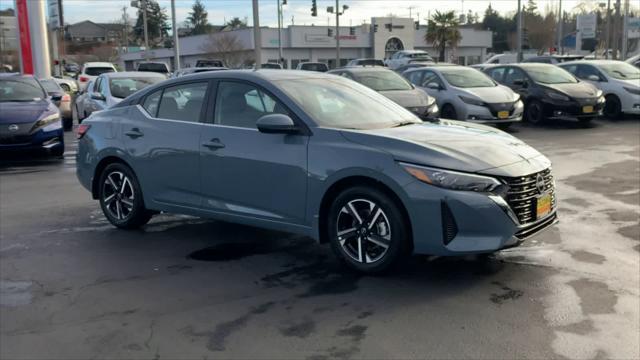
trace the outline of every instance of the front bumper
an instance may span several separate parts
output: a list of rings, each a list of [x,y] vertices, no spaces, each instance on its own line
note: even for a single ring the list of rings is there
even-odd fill
[[[544,109],[543,110],[546,118],[552,120],[575,120],[586,119],[601,116],[605,105],[604,96],[599,99],[573,99],[567,102],[547,100],[543,102]],[[593,111],[589,112],[584,111],[586,107],[591,107]]]
[[[32,134],[13,137],[0,137],[0,151],[5,152],[31,151],[38,150],[53,151],[64,147],[64,132],[63,127],[52,131],[38,130]]]
[[[491,124],[518,122],[523,120],[524,107],[521,102],[518,106],[514,105],[506,105],[503,109],[499,109],[493,106],[494,104],[489,105],[492,107],[465,104],[466,112],[463,117],[467,121],[477,123],[493,123]],[[499,114],[502,110],[509,114],[505,117],[500,117]]]

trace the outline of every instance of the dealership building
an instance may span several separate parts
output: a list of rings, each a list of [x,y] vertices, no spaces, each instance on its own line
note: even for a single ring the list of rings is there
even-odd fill
[[[371,18],[371,23],[354,26],[340,26],[340,45],[341,65],[354,58],[370,58],[385,59],[398,50],[426,50],[432,57],[437,57],[437,51],[425,40],[426,26],[416,26],[412,18],[382,17]],[[237,65],[252,58],[254,46],[253,28],[245,28],[236,30],[179,38],[181,67],[194,67],[197,60],[208,59],[224,59]],[[325,62],[331,68],[335,68],[336,48],[335,26],[293,25],[281,29],[283,67],[294,68],[301,62]],[[485,59],[487,49],[492,46],[492,31],[479,30],[471,26],[460,26],[461,40],[456,49],[446,48],[446,61],[467,65],[481,62]],[[131,52],[120,55],[119,64],[123,69],[134,70],[138,63],[146,60],[166,62],[173,69],[173,49],[155,49],[147,51]],[[279,62],[278,28],[261,27],[262,62]]]

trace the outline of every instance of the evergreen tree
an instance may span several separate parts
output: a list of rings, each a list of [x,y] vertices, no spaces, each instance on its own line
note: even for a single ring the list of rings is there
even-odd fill
[[[168,16],[165,8],[161,8],[157,1],[153,0],[140,1],[140,6],[146,6],[147,12],[147,26],[149,42],[150,47],[156,46],[163,43],[164,38],[168,37],[168,32],[170,28],[168,24]],[[144,35],[143,8],[139,8],[137,14],[137,18],[133,33],[135,39],[139,40],[140,44],[144,42]]]
[[[192,10],[189,14],[187,18],[187,23],[191,30],[191,35],[197,35],[206,33],[209,29],[210,26],[208,22],[208,14],[201,0],[196,0],[192,7]]]

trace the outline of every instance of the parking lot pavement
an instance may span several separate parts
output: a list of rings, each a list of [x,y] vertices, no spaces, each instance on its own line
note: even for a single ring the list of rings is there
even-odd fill
[[[613,122],[600,121],[590,128],[569,124],[536,128],[520,126],[513,132],[553,160],[558,192],[560,224],[523,245],[489,257],[439,258],[417,257],[393,274],[382,277],[363,277],[337,266],[327,245],[319,246],[307,238],[214,221],[181,216],[159,216],[141,231],[124,231],[111,228],[88,193],[76,182],[73,145],[63,160],[0,159],[0,358],[305,358],[314,359],[337,358],[639,358],[640,352],[640,122],[633,120]]]

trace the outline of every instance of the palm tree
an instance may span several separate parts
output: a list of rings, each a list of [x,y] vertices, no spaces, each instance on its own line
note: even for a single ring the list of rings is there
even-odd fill
[[[439,53],[439,61],[445,61],[445,50],[447,46],[455,46],[461,41],[461,35],[458,29],[459,23],[454,11],[444,12],[436,11],[428,23],[427,30],[425,37],[425,42],[433,44],[433,47],[437,49]]]

